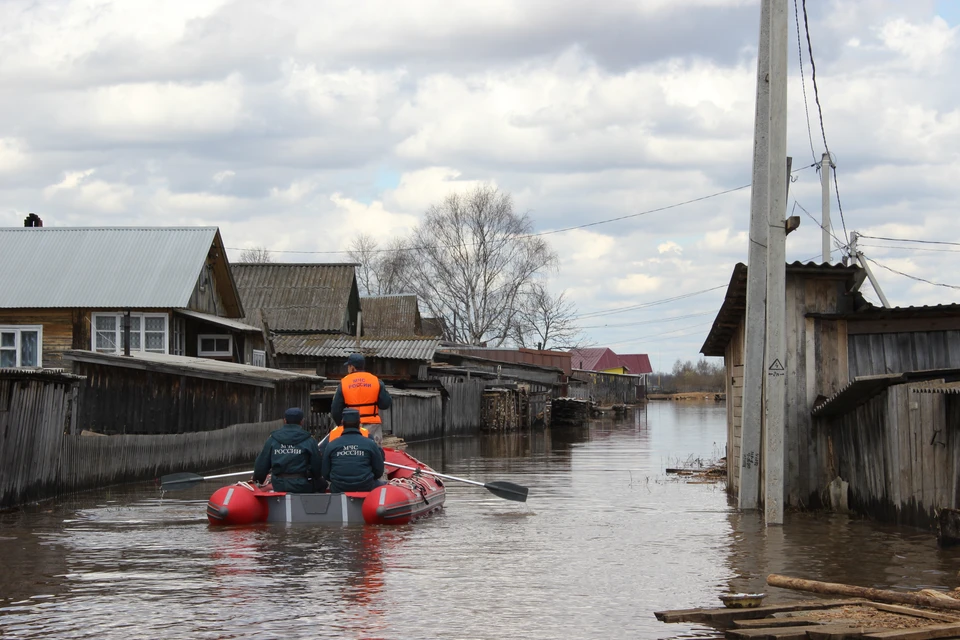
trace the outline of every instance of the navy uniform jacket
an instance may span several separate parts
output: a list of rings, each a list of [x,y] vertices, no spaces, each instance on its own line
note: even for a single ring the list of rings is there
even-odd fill
[[[256,460],[254,470],[254,479],[258,482],[263,482],[268,473],[272,473],[272,485],[274,490],[301,493],[322,491],[326,488],[321,476],[321,462],[320,453],[316,441],[298,425],[286,424],[281,428],[275,431],[269,436]],[[292,477],[283,477],[288,473]]]
[[[324,478],[330,481],[330,492],[363,491],[371,490],[376,486],[376,482],[384,473],[384,455],[382,449],[371,439],[362,435],[357,427],[345,427],[342,435],[331,442],[325,443],[322,455],[322,465],[321,472]]]

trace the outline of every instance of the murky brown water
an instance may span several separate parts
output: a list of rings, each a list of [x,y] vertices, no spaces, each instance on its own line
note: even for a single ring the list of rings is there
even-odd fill
[[[496,436],[414,444],[410,453],[450,474],[480,480],[508,480],[530,486],[530,500],[524,504],[501,500],[478,487],[449,482],[446,509],[439,515],[406,527],[317,528],[304,526],[215,529],[207,526],[203,508],[214,484],[160,497],[152,486],[144,484],[85,494],[67,502],[0,516],[0,637],[19,638],[626,638],[719,637],[706,628],[658,623],[653,610],[719,605],[718,595],[734,591],[768,591],[763,580],[771,572],[881,587],[952,587],[960,585],[960,551],[937,549],[932,533],[883,526],[842,516],[788,513],[784,528],[765,529],[756,514],[740,515],[730,508],[722,486],[682,484],[665,476],[664,469],[692,456],[715,458],[723,453],[725,408],[712,404],[680,405],[660,402],[621,421],[600,420],[584,428],[527,436]],[[775,589],[770,598],[787,599],[804,596]]]

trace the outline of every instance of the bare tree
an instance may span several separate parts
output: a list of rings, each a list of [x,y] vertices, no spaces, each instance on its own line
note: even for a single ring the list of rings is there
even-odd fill
[[[515,318],[512,333],[512,337],[517,346],[527,348],[568,350],[582,347],[584,340],[575,319],[577,314],[576,308],[563,291],[555,299],[541,282],[534,282],[522,296]]]
[[[514,213],[510,195],[490,186],[481,186],[465,194],[451,194],[440,203],[431,206],[414,232],[405,267],[409,286],[433,316],[441,318],[446,330],[446,338],[460,343],[501,345],[510,336],[522,293],[539,274],[556,263],[556,256],[542,238],[532,236],[532,222],[527,215]]]
[[[357,269],[358,287],[362,295],[386,295],[406,292],[407,270],[411,257],[406,239],[394,238],[383,249],[371,235],[361,233],[352,240],[348,253],[349,258],[360,265]]]
[[[270,251],[265,247],[259,246],[252,248],[244,249],[241,253],[239,259],[240,262],[249,263],[257,263],[264,264],[274,262]]]

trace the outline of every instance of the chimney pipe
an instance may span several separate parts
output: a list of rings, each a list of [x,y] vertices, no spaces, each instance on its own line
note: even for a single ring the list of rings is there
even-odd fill
[[[24,228],[39,228],[43,226],[42,220],[37,214],[33,213],[29,213],[27,217],[24,220]]]

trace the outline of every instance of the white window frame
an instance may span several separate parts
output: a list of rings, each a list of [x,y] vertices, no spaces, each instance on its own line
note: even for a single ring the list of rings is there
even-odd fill
[[[16,337],[15,341],[16,363],[14,368],[22,368],[21,357],[21,332],[26,331],[30,332],[34,331],[38,333],[37,354],[38,361],[35,368],[42,368],[43,362],[43,325],[0,325],[0,331],[10,333],[15,333]],[[9,350],[8,347],[3,350]],[[28,368],[34,368],[32,365]]]
[[[198,356],[203,357],[232,357],[233,353],[233,336],[230,334],[198,334],[197,348]],[[224,339],[228,339],[228,347],[227,351],[206,351],[202,349],[202,343],[204,339],[220,340]]]
[[[91,351],[102,353],[112,353],[119,354],[123,353],[123,320],[126,312],[93,312],[91,316]],[[139,335],[140,341],[140,347],[134,347],[131,343],[131,352],[146,353],[146,319],[157,318],[162,318],[164,325],[163,332],[164,336],[162,352],[158,350],[150,350],[151,353],[169,354],[170,330],[169,313],[131,313],[131,318],[136,317],[140,319]],[[116,321],[114,333],[116,349],[112,352],[97,349],[96,341],[98,332],[96,319],[100,317],[114,317]]]
[[[266,351],[264,350],[253,349],[251,362],[252,366],[266,367]]]

